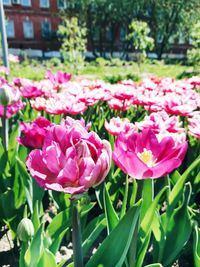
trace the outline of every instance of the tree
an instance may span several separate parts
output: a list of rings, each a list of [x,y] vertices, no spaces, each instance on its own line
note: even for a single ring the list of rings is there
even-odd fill
[[[137,60],[139,68],[142,62],[143,62],[147,55],[147,50],[152,50],[154,46],[154,42],[153,38],[149,37],[150,29],[148,26],[148,24],[146,22],[133,20],[131,24],[129,26],[130,33],[127,35],[127,39],[132,43],[137,53]]]
[[[200,38],[200,21],[196,24],[195,24],[191,32],[191,36],[193,48],[189,50],[188,49],[187,55],[189,63],[193,65],[194,67],[194,71],[200,71]]]
[[[62,23],[58,28],[58,34],[60,37],[62,42],[61,49],[61,53],[63,56],[64,60],[72,66],[75,72],[77,72],[78,68],[83,64],[84,60],[84,53],[86,50],[86,29],[83,25],[79,26],[78,22],[78,18],[74,17],[70,17],[72,18],[64,18]]]
[[[147,20],[151,29],[152,37],[154,38],[155,42],[156,51],[159,59],[161,59],[163,52],[166,52],[169,45],[169,40],[171,36],[177,37],[181,32],[187,38],[190,30],[196,22],[200,19],[200,4],[199,0],[144,0],[140,3],[144,6],[140,8],[144,11],[144,15],[146,22]]]

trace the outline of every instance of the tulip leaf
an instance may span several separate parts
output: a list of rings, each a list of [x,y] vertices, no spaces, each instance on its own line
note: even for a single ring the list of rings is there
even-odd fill
[[[197,225],[195,225],[194,234],[193,247],[194,263],[195,266],[193,267],[199,267],[200,265],[200,227],[199,229]]]
[[[184,197],[183,202],[173,213],[168,220],[166,231],[166,238],[165,245],[163,253],[162,262],[164,266],[171,264],[176,258],[177,256],[183,248],[190,236],[192,229],[191,221],[189,215],[187,206],[191,195],[191,186],[189,183],[185,185],[184,190]]]
[[[173,184],[176,184],[181,177],[181,175],[176,169],[170,176],[171,180]]]
[[[166,185],[159,193],[158,193],[154,200],[149,207],[146,212],[142,221],[141,220],[141,225],[139,231],[139,238],[138,245],[139,251],[138,251],[136,259],[137,259],[136,266],[138,267],[142,266],[146,252],[148,248],[149,240],[150,242],[151,230],[153,228],[151,228],[155,214],[157,206],[159,203],[160,199],[164,193],[168,188]]]
[[[25,257],[24,257],[26,265],[29,267],[32,267],[39,266],[37,265],[41,255],[42,255],[43,245],[43,237],[42,233],[43,231],[43,226],[42,224],[34,236],[33,240],[32,240],[30,245],[25,254]]]
[[[87,252],[91,247],[94,242],[103,230],[105,229],[106,225],[106,220],[104,217],[96,226],[89,236],[87,237],[83,243],[82,248],[83,246],[83,253],[85,256]]]
[[[17,157],[17,165],[19,173],[23,179],[23,182],[25,186],[25,191],[27,200],[31,214],[33,213],[34,206],[37,200],[40,201],[42,200],[44,193],[44,189],[40,187],[39,186],[34,179],[31,178],[26,169],[26,167],[24,163]]]
[[[46,231],[47,235],[51,238],[52,242],[52,243],[49,248],[50,251],[54,253],[56,253],[62,240],[64,235],[68,229],[71,225],[71,216],[72,216],[70,207],[64,211],[63,211],[56,215],[48,226]]]
[[[56,260],[55,261],[55,256],[47,249],[45,249],[38,263],[37,267],[43,267],[47,266],[52,267],[57,267]]]
[[[99,215],[98,217],[96,217],[89,221],[89,222],[83,231],[82,236],[83,240],[87,239],[88,237],[94,229],[95,228],[96,228],[101,221],[105,218],[104,214]]]
[[[5,192],[0,194],[0,211],[1,209],[0,217],[5,220],[12,220],[15,216],[16,218],[17,214],[15,204],[15,195],[13,190],[9,189]],[[9,207],[8,205],[9,202]]]
[[[117,214],[112,204],[110,196],[106,187],[106,184],[104,187],[104,206],[105,214],[107,221],[107,228],[108,234],[115,228],[119,221],[118,215]]]
[[[182,195],[183,190],[185,182],[186,182],[188,177],[194,168],[195,169],[198,165],[199,167],[200,161],[200,155],[187,169],[181,176],[180,178],[173,188],[169,195],[169,211],[173,211],[177,203],[180,199]]]
[[[137,205],[129,209],[129,210],[126,214],[110,234],[103,242],[96,252],[87,263],[85,267],[103,266],[110,267],[121,267],[124,262],[131,242],[136,225],[139,217],[139,213],[141,204],[141,202],[138,202]]]

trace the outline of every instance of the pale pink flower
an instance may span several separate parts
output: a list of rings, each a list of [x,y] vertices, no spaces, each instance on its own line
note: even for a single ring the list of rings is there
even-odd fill
[[[117,136],[122,132],[124,133],[128,133],[131,129],[136,129],[135,125],[132,123],[130,123],[129,119],[125,118],[126,119],[122,119],[118,117],[114,118],[115,117],[111,118],[109,124],[106,120],[104,124],[106,130],[112,135]]]
[[[192,117],[188,118],[188,133],[198,139],[200,139],[200,111],[199,111],[192,113]]]
[[[4,66],[0,66],[0,73],[1,73],[5,75],[9,75],[9,69],[8,68]]]
[[[11,54],[9,54],[8,57],[9,62],[14,63],[19,63],[19,57],[15,55]]]

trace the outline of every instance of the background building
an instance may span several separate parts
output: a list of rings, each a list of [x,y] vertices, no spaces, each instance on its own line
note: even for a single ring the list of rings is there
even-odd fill
[[[9,48],[22,49],[35,49],[45,51],[50,51],[59,50],[59,43],[56,36],[56,32],[61,19],[58,16],[60,9],[65,8],[65,1],[59,0],[3,0],[4,7],[6,19],[6,25]]]

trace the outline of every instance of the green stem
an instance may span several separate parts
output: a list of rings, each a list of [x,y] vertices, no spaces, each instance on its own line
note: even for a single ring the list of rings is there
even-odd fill
[[[4,148],[5,154],[6,152],[6,158],[8,154],[8,120],[6,116],[7,107],[5,105],[4,107],[4,113],[2,117],[2,143]]]
[[[129,260],[129,267],[135,267],[136,260],[137,246],[138,235],[139,227],[139,220],[138,218],[136,225],[135,230],[133,234],[132,240],[130,245],[128,258]],[[144,181],[142,180],[140,181],[138,181],[138,187],[137,191],[136,202],[140,200],[142,196],[143,187]]]
[[[75,200],[73,203],[72,220],[72,235],[73,251],[74,267],[83,267],[83,259],[82,248],[82,244],[81,229],[80,220],[77,208],[77,203]]]

